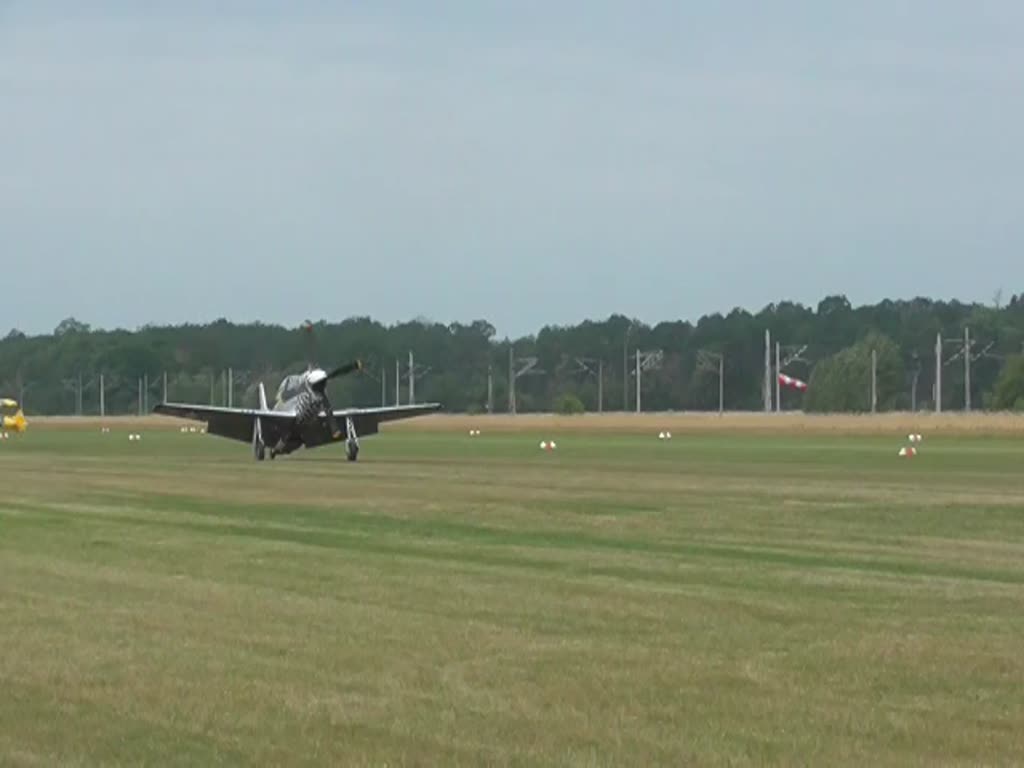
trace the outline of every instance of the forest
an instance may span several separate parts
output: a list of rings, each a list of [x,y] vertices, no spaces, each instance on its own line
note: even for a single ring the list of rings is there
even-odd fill
[[[257,382],[263,381],[271,398],[282,376],[313,364],[325,367],[359,358],[365,370],[332,383],[331,399],[337,404],[369,405],[437,401],[449,412],[623,411],[637,409],[637,367],[641,410],[762,410],[766,403],[766,332],[770,333],[768,389],[774,398],[776,343],[780,372],[808,383],[806,391],[780,387],[777,408],[825,413],[935,409],[937,341],[941,337],[941,409],[1024,410],[1024,294],[986,304],[913,298],[854,307],[844,295],[831,295],[812,307],[789,301],[767,305],[755,313],[739,308],[690,320],[674,319],[650,325],[620,314],[567,326],[546,326],[524,338],[500,338],[487,320],[445,323],[422,319],[386,325],[367,317],[297,322],[294,327],[259,323],[235,324],[223,318],[211,323],[104,330],[72,317],[64,320],[49,334],[29,336],[14,327],[0,342],[0,395],[19,398],[29,414],[126,414],[149,410],[161,399],[218,404],[255,405]],[[514,398],[510,397],[510,368],[515,375]]]

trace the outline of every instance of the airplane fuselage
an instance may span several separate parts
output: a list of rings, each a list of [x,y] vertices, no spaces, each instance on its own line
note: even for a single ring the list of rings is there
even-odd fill
[[[294,423],[288,431],[280,436],[276,443],[271,447],[271,457],[293,451],[305,442],[303,435],[310,429],[318,429],[322,413],[327,419],[334,437],[339,437],[341,433],[334,422],[331,405],[326,394],[326,387],[329,377],[322,369],[312,369],[303,373],[286,376],[281,382],[277,391],[273,410],[282,413],[286,413],[294,418]],[[358,444],[353,433],[349,438],[349,450],[354,455],[358,450]],[[265,407],[265,395],[260,389],[261,407]]]
[[[319,391],[310,383],[309,378],[311,372],[286,376],[279,385],[273,410],[296,415],[297,424],[304,425],[309,424],[317,419],[320,412],[324,410],[329,404],[324,396],[323,389]]]

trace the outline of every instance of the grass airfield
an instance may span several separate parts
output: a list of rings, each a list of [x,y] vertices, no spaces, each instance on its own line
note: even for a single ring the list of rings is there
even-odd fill
[[[821,420],[756,416],[718,419],[677,415],[573,420],[428,418],[393,426],[364,441],[359,463],[347,463],[339,446],[257,463],[246,445],[188,432],[170,419],[108,420],[109,434],[89,420],[32,420],[28,433],[0,443],[0,762],[7,764],[607,765],[812,764],[822,765],[1011,764],[1024,760],[1024,436],[1014,418]],[[908,430],[924,434],[918,457],[897,458]],[[554,453],[538,449],[544,439],[558,441]]]

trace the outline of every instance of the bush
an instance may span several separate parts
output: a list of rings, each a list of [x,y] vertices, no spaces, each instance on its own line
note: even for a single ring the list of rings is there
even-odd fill
[[[1018,355],[1008,359],[996,382],[991,403],[993,408],[997,410],[1019,410],[1024,399],[1024,356]]]
[[[561,396],[556,403],[556,412],[563,415],[573,415],[585,413],[585,408],[581,400],[575,394],[567,393]]]
[[[903,392],[904,368],[898,348],[892,340],[882,334],[870,333],[862,340],[819,362],[812,371],[807,394],[804,401],[804,410],[811,412],[870,412],[871,370],[871,354],[874,349],[877,354],[877,391],[879,411],[893,410]]]

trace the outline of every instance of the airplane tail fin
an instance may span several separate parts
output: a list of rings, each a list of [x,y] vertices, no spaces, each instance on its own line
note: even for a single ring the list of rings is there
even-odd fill
[[[261,410],[269,410],[267,400],[266,394],[264,386],[261,381],[258,386],[259,402],[259,406]]]

